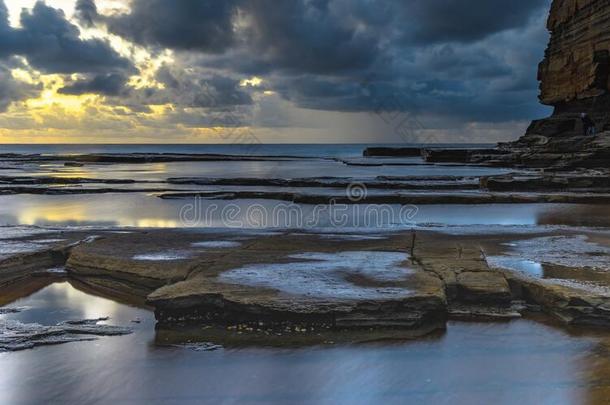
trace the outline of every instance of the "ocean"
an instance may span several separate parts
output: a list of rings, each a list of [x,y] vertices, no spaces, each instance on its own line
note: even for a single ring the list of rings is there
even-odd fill
[[[489,144],[436,144],[432,145],[420,144],[26,144],[22,145],[16,144],[0,144],[0,153],[13,153],[28,154],[32,153],[49,154],[75,154],[98,153],[175,153],[198,154],[208,153],[216,154],[255,155],[284,156],[289,155],[316,157],[361,157],[364,149],[368,147],[424,147],[431,146],[445,148],[466,148],[489,147],[494,146]]]
[[[266,218],[252,220],[251,207],[261,208],[266,214],[285,206],[288,202],[271,199],[233,198],[228,200],[186,199],[166,199],[158,198],[168,189],[177,192],[253,193],[288,192],[303,195],[345,195],[347,187],[327,187],[325,182],[338,180],[358,186],[373,183],[382,178],[410,178],[405,187],[416,187],[415,193],[432,194],[442,192],[425,188],[441,184],[434,178],[445,177],[457,178],[467,189],[449,190],[453,193],[477,194],[481,191],[472,189],[480,176],[511,173],[514,169],[450,164],[429,164],[419,157],[397,158],[362,158],[364,149],[372,145],[352,144],[330,145],[281,145],[222,145],[1,145],[0,153],[56,155],[103,153],[113,154],[154,153],[214,154],[245,157],[238,159],[196,162],[124,163],[89,163],[82,165],[65,165],[63,161],[0,160],[0,176],[21,177],[36,179],[63,179],[67,184],[31,185],[34,191],[3,196],[0,208],[0,225],[139,227],[212,227],[341,229],[402,229],[417,226],[459,226],[472,225],[523,226],[567,225],[572,226],[604,226],[609,223],[607,211],[580,205],[542,204],[425,205],[414,207],[406,218],[400,215],[401,205],[389,204],[381,207],[389,213],[383,221],[372,220],[361,204],[341,207],[349,219],[340,223],[332,220],[334,212],[319,209],[313,204],[293,204],[301,216],[298,220]],[[238,182],[232,185],[168,184],[168,179],[231,179]],[[316,186],[296,187],[272,186],[263,182],[269,180],[303,179],[321,182]],[[370,196],[390,195],[401,191],[369,188],[364,191]],[[227,209],[236,209],[238,221],[224,222],[223,216]],[[198,211],[196,221],[185,219],[184,212],[189,209]],[[483,147],[487,145],[434,145],[438,147]],[[587,216],[567,214],[581,211],[592,212]],[[42,194],[36,193],[36,189],[48,187],[50,191]],[[70,184],[73,179],[87,179],[85,183]],[[104,182],[117,180],[125,183],[108,185]],[[84,193],[103,188],[103,193]],[[260,159],[247,159],[255,156],[264,157]]]

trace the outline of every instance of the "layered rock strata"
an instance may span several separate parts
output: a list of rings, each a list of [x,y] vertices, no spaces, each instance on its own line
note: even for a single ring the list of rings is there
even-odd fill
[[[569,324],[610,325],[610,294],[605,289],[583,289],[525,276],[521,273],[489,265],[488,252],[498,255],[511,244],[515,235],[451,235],[425,231],[372,235],[324,235],[286,232],[280,233],[256,232],[224,233],[171,230],[134,231],[126,232],[99,231],[99,238],[66,247],[64,258],[68,276],[104,293],[144,299],[153,307],[160,327],[169,330],[182,327],[211,325],[264,333],[328,331],[397,330],[416,336],[444,328],[447,318],[466,318],[502,320],[518,317],[526,310],[542,310]],[[20,278],[33,276],[35,263],[25,269],[13,260],[0,269],[0,276],[11,278],[21,270]],[[578,267],[564,269],[565,277],[582,277],[587,272]],[[596,232],[591,237],[607,246],[607,237]],[[588,251],[579,253],[585,259],[590,260]],[[575,236],[574,241],[585,241],[584,236]],[[51,264],[39,263],[43,270]],[[528,233],[526,240],[536,237]]]
[[[547,25],[551,37],[543,60],[539,66],[538,79],[540,83],[540,102],[554,108],[552,116],[532,122],[525,135],[515,142],[500,144],[498,150],[491,153],[476,151],[433,150],[426,155],[429,162],[456,162],[492,164],[502,166],[519,166],[569,169],[579,167],[610,167],[610,0],[553,0]],[[591,118],[596,128],[596,136],[586,135],[582,117],[583,112]]]

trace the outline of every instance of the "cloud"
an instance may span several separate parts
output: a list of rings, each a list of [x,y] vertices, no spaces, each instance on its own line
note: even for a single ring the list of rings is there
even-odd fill
[[[5,112],[12,103],[36,96],[40,91],[40,86],[38,86],[16,80],[12,75],[10,71],[7,67],[0,65],[0,113]]]
[[[360,115],[377,121],[380,110],[405,112],[428,120],[427,127],[470,128],[469,123],[522,123],[546,112],[537,102],[536,68],[548,39],[545,22],[551,0],[512,1],[500,0],[331,0],[125,0],[126,7],[119,12],[110,7],[118,3],[101,0],[76,0],[75,19],[68,21],[63,12],[38,1],[31,10],[22,11],[20,28],[10,27],[4,0],[0,0],[0,59],[20,55],[41,73],[61,73],[66,84],[59,94],[102,94],[101,102],[120,119],[156,128],[164,126],[205,127],[216,121],[228,126],[247,125],[250,118],[255,125],[283,128],[285,121],[303,124],[305,119],[325,115],[325,126],[334,117]],[[129,44],[137,44],[131,57],[120,56],[111,46],[108,39],[86,39],[80,33],[87,28],[96,28],[96,35],[106,32],[122,37],[129,50]],[[254,76],[262,77],[262,86],[240,86],[241,80]],[[269,116],[275,104],[283,109],[280,117]],[[18,90],[12,90],[12,101],[20,98]],[[128,77],[139,85],[131,88],[127,83]],[[157,105],[167,109],[160,117]]]
[[[421,44],[448,42],[471,42],[480,40],[499,32],[524,26],[532,16],[548,4],[547,0],[510,1],[502,0],[471,0],[466,3],[461,0],[411,0],[404,2],[400,2],[400,11],[397,15],[408,20],[410,24],[406,25],[405,33],[403,37]]]
[[[44,73],[60,73],[64,74],[79,73],[108,73],[113,71],[134,69],[131,61],[119,55],[106,40],[96,39],[81,39],[79,28],[67,20],[63,11],[47,6],[43,1],[38,1],[30,12],[25,8],[20,15],[21,27],[14,29],[8,25],[6,7],[3,0],[0,1],[0,56],[20,55],[26,58],[32,67]]]
[[[169,103],[177,104],[182,106],[220,109],[233,106],[253,104],[253,100],[246,88],[240,86],[239,80],[217,74],[210,75],[201,70],[191,70],[182,69],[178,66],[172,66],[164,65],[158,70],[156,79],[165,85],[165,90],[155,91],[154,95],[157,99],[164,98]]]
[[[274,0],[181,1],[165,0],[132,0],[130,12],[108,16],[98,14],[94,0],[79,0],[76,13],[84,23],[94,22],[107,25],[108,31],[145,46],[168,48],[179,52],[176,67],[162,66],[156,78],[167,86],[165,91],[153,91],[141,101],[162,100],[185,106],[213,108],[253,103],[250,95],[237,86],[238,81],[228,77],[238,74],[265,76],[268,87],[299,107],[347,112],[374,111],[382,104],[393,104],[399,110],[422,110],[487,120],[522,119],[535,110],[535,68],[544,48],[544,27],[540,17],[545,15],[549,0],[533,0],[526,2],[506,2],[502,0],[474,0],[467,5],[457,0],[292,0],[279,2]],[[514,93],[504,97],[520,107],[496,105],[493,115],[482,101],[503,103],[500,88]],[[375,97],[371,97],[362,85],[363,81],[375,87]],[[178,71],[194,64],[195,74]],[[522,44],[536,38],[535,50]],[[527,60],[528,68],[519,67],[514,60]],[[534,24],[540,25],[540,29],[533,31],[528,28]],[[516,49],[511,55],[506,55],[505,48]],[[515,30],[526,34],[514,35]]]
[[[81,18],[93,20],[93,18],[107,25],[109,31],[141,45],[148,46],[216,53],[221,52],[229,48],[234,43],[233,18],[236,12],[236,0],[179,0],[132,0],[130,13],[113,16],[100,16],[92,11],[96,8],[92,0],[86,0],[78,3]]]
[[[357,29],[355,22],[345,15],[340,14],[331,9],[329,0],[298,1],[250,0],[244,3],[241,8],[245,14],[246,25],[244,35],[252,58],[272,69],[284,69],[301,72],[325,74],[362,69],[374,63],[379,51],[378,38],[374,38],[364,29]]]
[[[94,26],[96,20],[99,16],[95,0],[77,0],[75,8],[75,15],[78,20],[82,25],[86,27],[90,27]]]
[[[113,74],[97,75],[91,78],[77,81],[58,90],[60,94],[78,95],[90,93],[113,96],[125,95],[128,90],[126,86],[127,78],[123,74],[111,73]]]
[[[8,10],[6,6],[3,1],[0,1],[0,30],[6,30],[8,27],[8,16],[9,18]]]

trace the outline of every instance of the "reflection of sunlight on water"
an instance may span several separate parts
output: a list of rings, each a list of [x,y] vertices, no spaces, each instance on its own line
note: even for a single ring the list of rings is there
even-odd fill
[[[27,225],[36,225],[42,223],[58,223],[68,221],[86,221],[89,217],[86,206],[77,202],[70,202],[64,201],[53,204],[25,205],[18,211],[18,219],[20,224]]]
[[[23,195],[2,197],[4,204],[0,204],[0,223],[45,226],[117,226],[167,228],[180,227],[178,209],[152,196],[142,195],[119,196],[112,194],[100,194],[102,195],[37,196]]]
[[[332,216],[328,206],[298,205],[299,218],[284,215],[277,218],[273,215],[277,208],[285,207],[287,203],[273,200],[198,201],[194,199],[174,200],[162,200],[151,194],[136,193],[130,194],[107,193],[92,195],[15,195],[0,197],[0,225],[74,226],[113,226],[167,228],[190,226],[205,227],[245,227],[247,223],[252,227],[333,227],[345,217],[351,227],[374,227],[378,222],[374,215],[367,216],[365,206],[351,206],[345,212],[337,208]],[[477,206],[457,205],[419,205],[417,215],[406,222],[402,221],[398,204],[390,206],[394,219],[382,226],[396,227],[402,225],[411,226],[415,223],[423,225],[431,224],[448,225],[520,225],[533,226],[538,225],[537,218],[547,212],[552,212],[565,207],[552,204],[526,204],[520,205],[494,204]],[[589,225],[585,221],[575,220],[565,208],[556,223],[570,225]],[[184,218],[186,206],[193,206],[192,217]],[[603,222],[600,216],[598,224],[607,224],[607,219]],[[587,209],[580,206],[570,205],[575,209]],[[227,209],[237,207],[238,213]],[[264,208],[256,211],[256,206]]]
[[[168,170],[167,165],[166,163],[156,163],[150,165],[147,171],[149,172],[160,173],[167,173]]]
[[[519,258],[510,257],[502,256],[493,256],[488,258],[488,263],[495,267],[503,268],[516,271],[527,274],[534,277],[540,278],[544,278],[544,269],[542,264],[537,262],[526,260]]]
[[[51,175],[54,177],[67,179],[74,178],[80,178],[89,177],[93,176],[95,172],[89,169],[85,166],[78,167],[74,166],[64,166],[63,164],[55,163],[47,164],[40,165],[41,171],[40,175]]]
[[[65,166],[60,163],[41,164],[37,172],[29,173],[33,176],[51,176],[64,179],[83,178],[92,178],[133,179],[138,180],[147,179],[154,175],[168,174],[168,167],[166,163],[145,163],[134,166],[133,164],[98,164],[85,162],[82,166]]]
[[[109,316],[111,318],[115,317],[120,309],[121,305],[111,300],[98,297],[84,293],[74,288],[68,283],[55,283],[48,287],[49,291],[55,295],[65,297],[65,301],[72,309],[82,313],[81,318],[92,319]]]
[[[135,221],[134,225],[126,225],[123,223],[120,225],[127,226],[132,226],[148,228],[174,228],[179,227],[178,221],[171,220],[157,219],[152,219],[149,218],[145,219],[140,219]]]

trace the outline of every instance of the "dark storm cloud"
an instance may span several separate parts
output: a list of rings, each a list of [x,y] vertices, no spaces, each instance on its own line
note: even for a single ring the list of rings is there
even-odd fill
[[[345,111],[375,111],[383,100],[392,99],[396,109],[430,111],[473,119],[495,120],[527,118],[537,110],[535,72],[546,41],[544,19],[550,0],[507,1],[503,0],[295,0],[182,0],[132,0],[130,13],[99,16],[94,0],[78,0],[77,15],[83,24],[97,23],[106,26],[109,31],[144,46],[177,50],[183,66],[214,70],[218,73],[186,74],[165,67],[158,72],[158,80],[166,85],[165,91],[154,91],[147,99],[165,99],[176,104],[197,107],[211,107],[252,104],[251,96],[230,77],[238,74],[263,76],[267,86],[298,106],[311,109]],[[371,97],[363,87],[363,81],[375,87],[376,97]]]
[[[385,35],[380,37],[376,59],[367,67],[359,70],[322,75],[304,69],[299,76],[275,75],[272,81],[281,95],[299,106],[311,109],[349,111],[370,111],[387,110],[408,111],[420,114],[434,114],[455,119],[482,121],[526,120],[544,112],[537,102],[536,70],[548,38],[545,23],[549,0],[522,2],[518,4],[493,2],[495,7],[468,4],[471,15],[467,18],[461,18],[452,1],[418,1],[394,3],[389,14],[386,9],[376,14],[372,7],[368,16],[362,15],[363,21],[373,19]],[[451,40],[439,41],[445,33],[460,28],[461,32],[451,35]],[[436,38],[422,34],[428,29],[438,34]],[[408,20],[396,16],[407,15],[409,10],[414,14]],[[454,24],[446,29],[440,26],[452,20]],[[425,39],[427,43],[414,43]]]
[[[174,124],[189,128],[214,127],[223,127],[234,128],[248,125],[249,119],[249,112],[239,107],[234,107],[229,109],[225,109],[218,111],[205,111],[200,109],[188,110],[180,108],[166,112],[167,121]]]
[[[408,1],[334,0],[273,2],[269,0],[249,0],[239,6],[246,17],[245,47],[232,49],[223,55],[203,58],[202,65],[266,76],[270,87],[298,106],[311,109],[343,111],[376,111],[382,103],[389,108],[413,111],[418,110],[463,118],[489,121],[527,119],[542,112],[537,102],[536,66],[542,58],[548,35],[544,26],[550,0],[534,0],[526,2],[510,2],[491,0],[465,2],[454,0],[414,0]],[[376,97],[369,96],[363,90],[362,81],[375,87]]]
[[[164,65],[157,72],[157,80],[165,85],[165,90],[155,92],[155,97],[161,96],[166,98],[167,102],[173,103],[189,107],[212,108],[223,108],[231,106],[248,105],[253,103],[251,96],[240,84],[239,80],[219,75],[207,76],[202,71],[192,70],[188,72],[182,69],[172,69],[169,65]]]
[[[14,29],[8,26],[6,9],[3,0],[0,0],[0,31],[2,35],[0,39],[0,56],[17,55],[24,56],[32,67],[45,73],[106,73],[110,71],[131,69],[131,62],[127,59],[122,57],[105,41],[98,39],[81,39],[79,30],[77,26],[67,21],[63,11],[49,7],[39,0],[31,11],[23,10],[20,18],[21,28]]]
[[[8,10],[6,6],[3,1],[0,1],[0,30],[6,29],[8,26]]]
[[[547,5],[547,0],[508,1],[504,0],[471,0],[467,2],[460,0],[411,0],[402,3],[402,11],[399,15],[411,23],[406,26],[405,36],[419,43],[460,42],[469,42],[479,40],[496,33],[509,29],[521,27],[526,24],[534,12]]]
[[[139,44],[147,46],[156,46],[181,50],[193,50],[209,52],[222,52],[232,45],[234,40],[233,25],[233,18],[236,11],[236,0],[134,0],[131,4],[131,10],[129,14],[107,17],[97,16],[97,19],[106,24],[110,32],[117,34]],[[95,6],[91,0],[79,2],[78,6],[84,19],[92,19],[97,14],[92,12]]]
[[[187,118],[190,126],[207,120],[180,109],[214,110],[237,107],[246,109],[254,103],[252,93],[271,90],[298,106],[310,109],[357,112],[395,109],[464,120],[497,121],[528,119],[540,112],[537,102],[536,65],[542,57],[547,38],[545,20],[550,0],[505,1],[501,0],[258,0],[132,0],[127,13],[99,14],[95,0],[77,0],[75,16],[81,28],[96,25],[154,52],[165,48],[174,50],[174,63],[165,65],[157,71],[156,78],[166,88],[126,88],[126,79],[134,69],[130,61],[122,57],[103,39],[80,39],[79,28],[67,20],[62,12],[38,2],[33,9],[22,13],[20,29],[9,27],[5,3],[0,0],[0,58],[18,54],[25,57],[33,67],[46,73],[80,73],[81,79],[67,84],[60,92],[67,94],[92,93],[106,95],[108,103],[146,109],[148,105],[172,104],[177,107],[172,119]],[[239,80],[256,74],[264,79],[264,89],[242,87]]]
[[[245,2],[242,7],[249,19],[250,24],[245,33],[254,57],[272,68],[323,74],[366,68],[374,62],[378,53],[378,39],[370,35],[364,30],[357,30],[349,20],[348,16],[335,13],[330,7],[330,0],[299,1],[250,0]]]
[[[80,80],[61,88],[58,92],[62,94],[77,95],[90,93],[113,96],[125,95],[128,90],[126,86],[127,79],[124,75],[116,73],[101,75],[97,75],[89,79]]]

